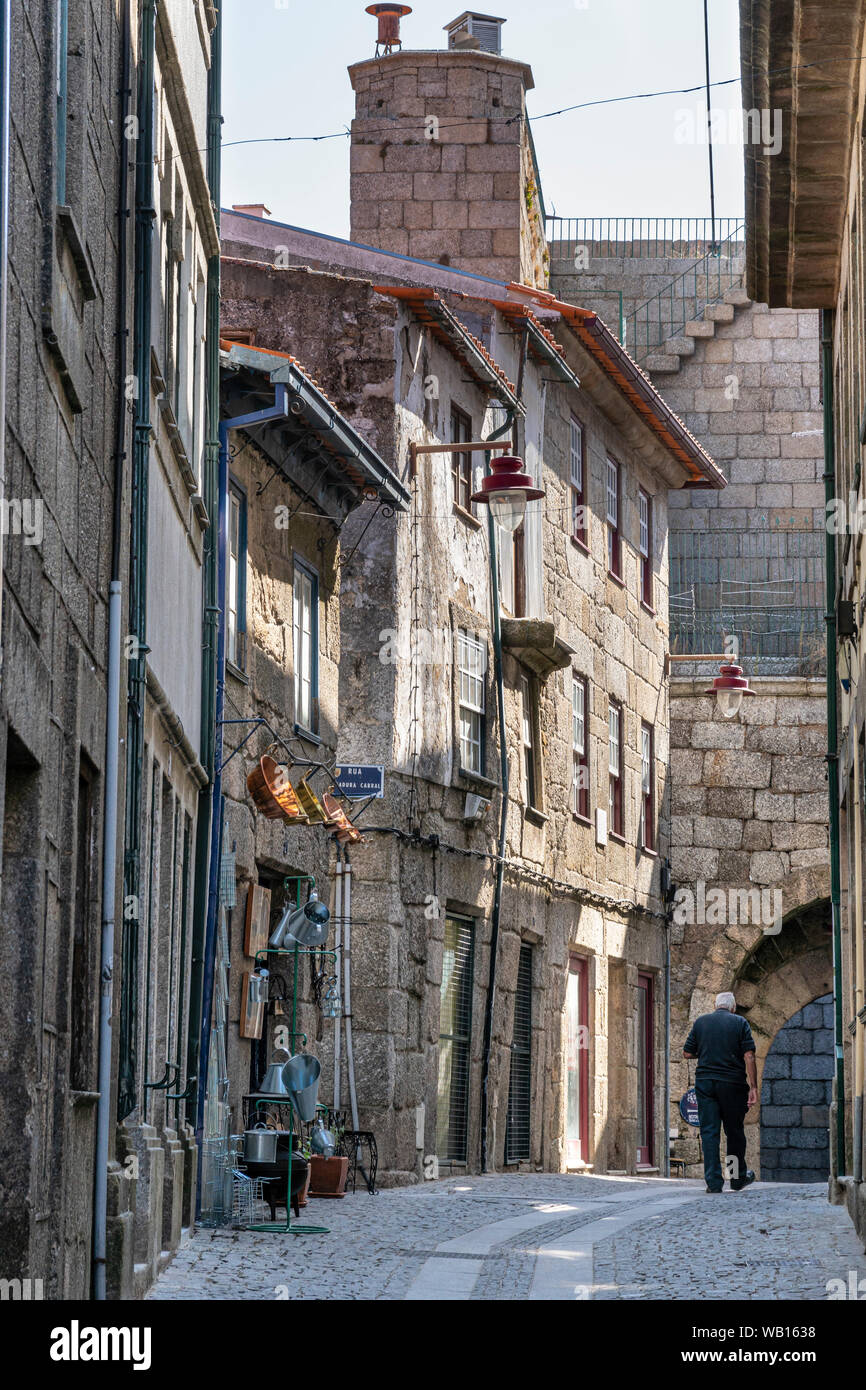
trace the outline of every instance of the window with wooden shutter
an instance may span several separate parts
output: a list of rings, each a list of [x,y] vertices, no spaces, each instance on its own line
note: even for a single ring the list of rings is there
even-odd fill
[[[511,1046],[508,1108],[506,1122],[505,1163],[513,1163],[530,1160],[531,1079],[532,975],[533,950],[531,945],[523,944],[520,949]]]
[[[466,1163],[467,1156],[471,1023],[474,951],[474,921],[470,918],[447,916],[445,922],[441,987],[436,1131],[437,1135],[437,1154],[441,1162]]]

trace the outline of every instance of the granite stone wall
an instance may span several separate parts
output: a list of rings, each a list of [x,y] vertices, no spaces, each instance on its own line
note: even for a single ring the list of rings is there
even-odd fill
[[[820,1182],[827,1180],[830,1171],[829,1115],[834,1069],[834,1011],[832,994],[826,994],[799,1010],[777,1034],[764,1063],[761,1093],[761,1176],[763,1181]]]

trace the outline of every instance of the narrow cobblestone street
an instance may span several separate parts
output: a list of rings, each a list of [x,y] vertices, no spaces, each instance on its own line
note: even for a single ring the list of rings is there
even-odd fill
[[[706,1195],[703,1182],[554,1175],[455,1178],[421,1186],[350,1195],[340,1202],[313,1201],[302,1213],[302,1222],[330,1225],[330,1235],[297,1236],[239,1231],[200,1231],[179,1252],[148,1296],[153,1299],[555,1300],[600,1299],[826,1300],[828,1280],[866,1280],[866,1260],[844,1209],[828,1205],[824,1184],[756,1184],[742,1194]]]

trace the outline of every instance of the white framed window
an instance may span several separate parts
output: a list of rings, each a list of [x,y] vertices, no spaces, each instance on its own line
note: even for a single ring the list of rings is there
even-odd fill
[[[583,426],[579,420],[572,416],[570,422],[570,482],[572,513],[572,538],[581,544],[586,545],[587,532],[585,502],[585,439]]]
[[[226,655],[229,662],[239,669],[244,669],[245,660],[244,643],[246,619],[246,498],[241,489],[232,484],[229,490],[229,532],[227,594]]]
[[[539,788],[538,781],[537,751],[535,735],[535,709],[532,686],[529,678],[523,674],[520,679],[521,699],[524,787],[524,801],[527,806],[537,808],[539,804],[538,797]]]
[[[623,836],[623,750],[622,707],[618,702],[611,700],[609,704],[609,829],[611,833],[619,836]]]
[[[653,777],[654,743],[653,728],[642,722],[641,729],[641,845],[646,850],[655,851],[654,779]]]
[[[639,489],[638,495],[639,517],[640,590],[640,597],[645,606],[652,608],[653,597],[652,586],[652,559],[651,555],[652,539],[652,500],[643,489]]]
[[[608,571],[617,578],[621,575],[620,510],[620,469],[618,463],[608,457],[607,463],[606,512],[608,555]]]
[[[318,577],[315,572],[296,558],[294,565],[293,600],[294,685],[295,724],[311,732],[317,732],[318,711]]]
[[[585,818],[589,817],[588,746],[587,724],[588,684],[585,677],[574,675],[572,681],[572,743],[573,759],[571,799],[571,808],[574,814]]]
[[[460,755],[460,767],[483,776],[484,759],[486,646],[464,628],[458,628],[457,639],[458,708]]]

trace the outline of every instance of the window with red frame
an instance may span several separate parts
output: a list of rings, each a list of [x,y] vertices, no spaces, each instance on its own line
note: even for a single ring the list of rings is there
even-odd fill
[[[470,499],[472,491],[472,454],[468,452],[451,455],[454,504],[466,512],[471,512],[472,506]],[[451,430],[451,443],[469,442],[472,438],[472,422],[470,417],[452,403],[450,424]]]
[[[606,508],[608,563],[608,572],[617,578],[621,578],[620,492],[621,484],[619,464],[608,457],[607,464]]]
[[[641,489],[638,494],[639,510],[640,595],[641,601],[647,608],[653,609],[652,533],[652,499]]]
[[[609,703],[609,832],[620,837],[624,837],[623,820],[623,711],[620,703],[612,699]]]
[[[570,482],[572,513],[572,538],[585,547],[587,543],[586,508],[585,503],[585,436],[583,424],[572,416],[570,423]]]
[[[654,762],[654,732],[652,726],[642,722],[641,729],[641,842],[644,850],[655,851],[655,785]]]
[[[588,720],[589,716],[588,681],[584,676],[574,675],[572,682],[572,741],[573,747],[572,810],[575,815],[589,820],[589,755]]]

